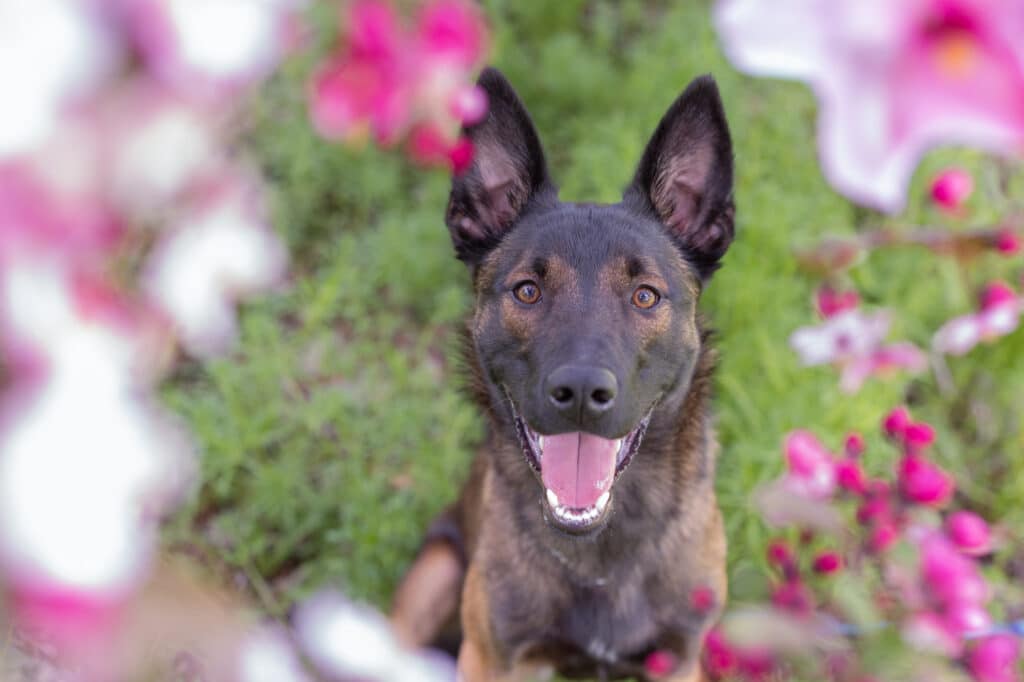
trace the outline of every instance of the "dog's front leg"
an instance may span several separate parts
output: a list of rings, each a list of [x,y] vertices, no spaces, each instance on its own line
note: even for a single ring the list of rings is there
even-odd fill
[[[462,596],[461,616],[463,628],[463,641],[460,647],[457,664],[457,682],[533,682],[545,678],[543,666],[513,662],[506,659],[493,639],[485,580],[480,570],[472,564],[467,573]]]

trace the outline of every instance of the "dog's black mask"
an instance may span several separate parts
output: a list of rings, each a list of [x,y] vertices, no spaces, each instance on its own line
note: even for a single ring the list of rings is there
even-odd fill
[[[487,118],[466,131],[476,148],[472,167],[453,182],[446,220],[458,257],[471,267],[477,299],[470,332],[499,428],[515,433],[525,454],[522,470],[532,467],[541,484],[537,493],[546,500],[549,521],[563,530],[584,533],[599,527],[609,510],[614,481],[636,453],[652,415],[677,409],[689,386],[701,343],[696,300],[733,238],[732,157],[730,137],[716,84],[708,75],[694,80],[665,114],[643,154],[633,180],[620,203],[611,205],[561,203],[548,173],[541,144],[527,112],[507,80],[495,69],[486,69],[478,82],[490,99]]]

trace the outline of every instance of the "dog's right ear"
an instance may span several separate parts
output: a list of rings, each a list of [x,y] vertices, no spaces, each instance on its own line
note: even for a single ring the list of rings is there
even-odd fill
[[[510,84],[498,70],[489,67],[482,72],[478,82],[488,98],[488,113],[482,121],[464,130],[473,144],[474,154],[471,166],[463,173],[454,177],[446,215],[446,221],[458,259],[476,266],[490,250],[494,248],[512,227],[531,201],[551,198],[557,193],[549,178],[541,143],[527,111]]]

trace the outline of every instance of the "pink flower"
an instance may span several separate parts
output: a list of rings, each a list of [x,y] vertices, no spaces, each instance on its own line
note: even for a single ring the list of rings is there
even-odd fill
[[[883,521],[872,528],[867,541],[867,548],[870,553],[880,554],[886,551],[899,540],[899,529],[892,521]]]
[[[992,621],[988,612],[980,603],[960,602],[951,605],[946,611],[945,620],[950,629],[962,636],[967,634],[981,632],[991,627]]]
[[[795,566],[795,561],[791,550],[782,540],[777,540],[769,543],[766,554],[769,564],[785,571]]]
[[[475,123],[486,115],[487,102],[483,92],[469,81],[481,61],[487,43],[485,27],[477,10],[465,0],[434,0],[424,5],[412,31],[402,26],[391,5],[383,0],[358,0],[349,6],[346,25],[346,46],[320,69],[312,82],[310,115],[321,134],[331,139],[356,142],[370,133],[379,144],[390,146],[409,134],[409,152],[414,161],[430,165],[447,165],[457,174],[468,168],[473,148],[460,134],[460,126]]]
[[[820,552],[814,559],[812,566],[814,571],[823,575],[829,575],[842,570],[844,563],[842,557],[839,553],[832,551]]]
[[[1018,254],[1021,248],[1021,241],[1016,231],[1007,228],[1000,231],[996,237],[995,242],[995,247],[998,252],[1008,256]]]
[[[709,586],[701,586],[691,590],[689,600],[691,608],[699,613],[706,613],[715,608],[717,601],[714,591]]]
[[[926,359],[919,349],[907,342],[885,346],[882,341],[888,332],[890,322],[888,313],[884,311],[870,315],[857,310],[847,310],[834,315],[818,326],[800,328],[790,336],[790,345],[798,354],[803,364],[810,366],[833,363],[842,369],[840,387],[847,393],[856,392],[868,377],[902,369],[917,372],[926,368]]]
[[[955,355],[963,355],[981,342],[994,340],[1012,332],[1018,327],[1022,303],[1013,290],[1004,282],[993,282],[984,289],[980,297],[980,308],[978,312],[954,318],[945,323],[934,335],[932,345],[938,352]]]
[[[853,494],[862,495],[867,491],[867,478],[859,462],[851,459],[847,459],[836,462],[836,476],[839,487]]]
[[[646,675],[654,679],[660,679],[668,676],[674,671],[677,666],[677,661],[674,655],[670,652],[662,650],[657,650],[650,653],[644,660],[644,668]]]
[[[860,433],[854,432],[850,432],[847,436],[844,442],[844,451],[848,458],[856,458],[863,454],[865,447],[865,442],[863,437]]]
[[[1024,14],[1017,3],[976,0],[921,0],[893,3],[886,0],[841,0],[826,3],[798,0],[781,4],[747,0],[720,0],[716,10],[716,24],[730,58],[740,68],[753,74],[797,79],[810,82],[820,102],[819,149],[826,176],[836,188],[854,200],[893,213],[904,205],[907,185],[918,160],[926,150],[937,144],[967,144],[1000,153],[1014,153],[1024,142],[1024,64]]]
[[[816,303],[819,313],[822,317],[827,318],[832,317],[839,313],[859,307],[860,299],[858,293],[855,291],[838,292],[827,286],[819,289],[816,294]]]
[[[988,600],[989,590],[974,561],[961,553],[945,537],[938,533],[932,533],[920,542],[920,571],[927,593],[936,605],[945,608],[951,608],[956,605],[982,605]]]
[[[991,533],[987,523],[978,515],[966,510],[962,510],[953,513],[946,519],[945,524],[946,533],[955,545],[963,552],[970,555],[983,555],[989,553],[992,548]]]
[[[793,579],[785,582],[775,587],[772,593],[772,602],[775,607],[797,615],[807,615],[814,609],[814,597],[808,587],[798,579]]]
[[[1020,653],[1020,642],[1015,636],[1001,634],[983,638],[969,653],[967,659],[967,667],[977,682],[1017,682],[1020,678],[1017,672],[1017,663]]]
[[[736,651],[728,641],[719,627],[711,629],[705,637],[704,646],[704,663],[708,673],[715,679],[720,679],[734,673],[738,666],[738,657]]]
[[[828,499],[834,492],[836,485],[836,477],[835,464],[831,455],[811,432],[803,430],[796,430],[787,435],[784,447],[788,468],[786,479],[786,487],[793,492],[814,499]]]
[[[903,434],[903,441],[908,450],[917,452],[931,445],[934,441],[935,437],[934,430],[929,424],[922,422],[908,424]]]
[[[931,196],[936,206],[949,213],[956,213],[971,194],[974,188],[973,177],[965,170],[958,168],[948,168],[940,173],[933,179],[931,187]]]
[[[902,458],[899,468],[899,483],[901,494],[909,501],[927,506],[940,507],[947,503],[952,496],[955,485],[953,478],[939,467],[920,455],[908,454]]]
[[[906,407],[898,407],[893,410],[884,418],[882,426],[883,430],[888,437],[895,440],[902,441],[906,430],[912,422],[909,412]]]

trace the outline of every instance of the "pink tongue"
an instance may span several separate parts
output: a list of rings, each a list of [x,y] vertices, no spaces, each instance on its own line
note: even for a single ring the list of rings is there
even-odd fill
[[[592,507],[600,496],[612,487],[617,459],[616,441],[608,440],[587,433],[577,432],[544,437],[541,466],[542,479],[545,486],[556,494],[561,504],[571,508],[579,509]]]

